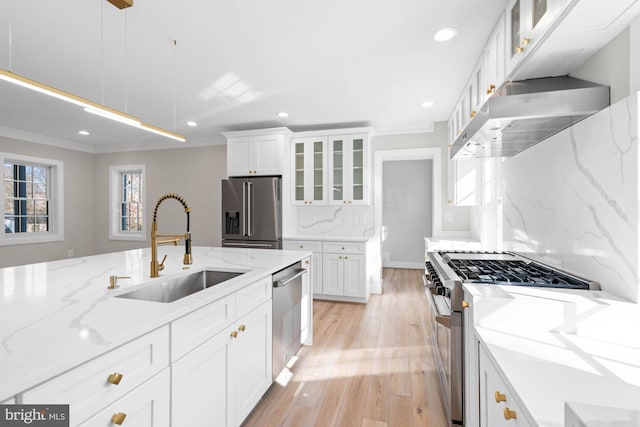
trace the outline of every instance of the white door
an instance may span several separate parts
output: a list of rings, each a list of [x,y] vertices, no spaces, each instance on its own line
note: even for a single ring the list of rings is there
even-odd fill
[[[282,175],[282,137],[278,135],[279,136],[264,136],[258,137],[252,142],[250,156],[251,159],[250,164],[258,175]]]
[[[172,368],[172,412],[171,417],[173,426],[199,427],[211,424],[212,416],[220,426],[233,426],[233,409],[234,383],[229,373],[233,372],[234,360],[231,353],[232,338],[229,333],[234,329],[230,327],[211,338],[174,364]]]
[[[323,256],[323,286],[322,293],[326,295],[343,295],[343,256],[338,254],[324,253]]]
[[[352,297],[366,297],[365,263],[365,255],[358,255],[350,254],[344,256],[343,262],[344,278],[344,295]]]
[[[232,341],[235,363],[235,425],[239,425],[250,412],[270,386],[272,382],[272,301],[268,300],[245,316],[236,321],[235,328],[238,336]]]
[[[251,139],[246,138],[244,139],[232,139],[228,141],[227,146],[228,153],[227,158],[227,162],[228,176],[245,176],[249,174],[252,169],[252,165],[250,165],[250,153]]]

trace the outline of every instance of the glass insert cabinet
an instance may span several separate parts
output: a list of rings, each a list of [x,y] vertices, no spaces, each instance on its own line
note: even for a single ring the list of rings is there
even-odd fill
[[[292,149],[292,204],[305,206],[322,205],[361,205],[369,203],[370,180],[369,173],[369,133],[322,135],[316,136],[293,136],[291,145]]]

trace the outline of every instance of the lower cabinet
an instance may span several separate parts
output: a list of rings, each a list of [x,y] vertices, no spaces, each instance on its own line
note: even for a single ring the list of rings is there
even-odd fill
[[[80,426],[112,427],[116,425],[143,427],[170,427],[170,369],[166,368],[158,374],[108,406],[84,422]]]
[[[325,282],[323,289],[323,294],[328,295],[358,297],[365,297],[366,293],[366,285],[364,276],[365,270],[365,259],[364,255],[350,254],[346,255],[329,253],[330,254],[323,254]]]
[[[239,426],[272,383],[272,303],[270,299],[265,302],[201,345],[173,364],[172,371],[172,409],[171,418],[173,426],[202,426],[206,425],[227,426]]]
[[[464,422],[466,426],[479,426],[479,376],[478,359],[479,343],[475,335],[474,328],[474,320],[473,316],[474,306],[473,296],[465,291],[464,294],[465,308],[463,314],[464,318],[463,323],[464,327],[463,334],[464,376]]]
[[[487,354],[482,345],[479,348],[480,397],[480,427],[499,427],[504,426],[521,427],[530,426],[519,406],[514,400],[513,394],[502,379],[497,369]]]

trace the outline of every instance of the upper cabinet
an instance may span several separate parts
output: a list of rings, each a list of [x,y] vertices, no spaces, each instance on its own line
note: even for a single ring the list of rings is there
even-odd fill
[[[311,206],[324,204],[339,205],[359,205],[368,204],[370,199],[370,151],[369,144],[370,134],[368,128],[356,128],[324,131],[302,132],[295,134],[291,141],[292,169],[292,204]]]
[[[317,137],[292,138],[291,142],[292,152],[292,180],[293,184],[292,199],[292,204],[297,205],[318,205],[327,203],[327,137]]]
[[[330,204],[368,204],[369,200],[368,153],[368,138],[366,134],[333,136],[329,138],[329,185],[331,190],[329,198]]]
[[[500,84],[505,80],[505,58],[506,54],[505,47],[505,34],[506,28],[505,17],[504,13],[499,19],[485,46],[482,56],[482,83],[480,87],[482,99],[481,104],[485,102],[495,91]]]
[[[272,128],[268,129],[222,133],[227,139],[227,176],[234,176],[282,175],[287,166],[282,159],[287,158],[286,151],[291,133],[287,128]]]
[[[507,75],[511,72],[536,45],[542,41],[543,37],[559,13],[566,4],[566,0],[511,0],[508,5],[506,11],[507,55]]]

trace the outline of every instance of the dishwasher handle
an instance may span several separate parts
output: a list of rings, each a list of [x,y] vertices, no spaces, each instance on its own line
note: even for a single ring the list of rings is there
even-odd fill
[[[292,275],[282,280],[277,280],[273,282],[273,287],[276,288],[283,287],[287,285],[293,281],[307,272],[307,271],[308,270],[300,268],[302,269],[295,269],[295,274]]]

